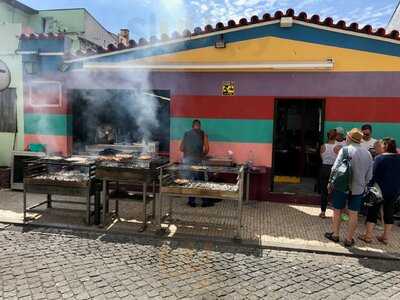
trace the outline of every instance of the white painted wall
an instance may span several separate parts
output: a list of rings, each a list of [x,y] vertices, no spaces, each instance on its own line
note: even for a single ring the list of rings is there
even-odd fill
[[[93,17],[87,12],[85,12],[85,31],[82,37],[97,45],[101,46],[106,47],[111,43],[116,43],[114,36],[110,33]]]
[[[14,54],[18,48],[19,42],[19,37],[22,31],[22,24],[14,24],[7,23],[3,24],[0,24],[0,36],[2,40],[0,44],[0,59],[7,64],[11,72],[11,88],[16,88],[17,98],[17,109],[18,131],[16,143],[16,150],[22,150],[24,145],[23,137],[24,135],[24,122],[23,117],[24,101],[23,94],[22,59],[21,55]],[[10,166],[11,160],[11,155],[14,139],[14,133],[0,133],[0,166]]]

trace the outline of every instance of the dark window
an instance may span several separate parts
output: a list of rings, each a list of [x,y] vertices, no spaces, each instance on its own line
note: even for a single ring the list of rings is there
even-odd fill
[[[0,132],[16,132],[17,130],[16,101],[17,97],[15,88],[10,88],[0,92]]]

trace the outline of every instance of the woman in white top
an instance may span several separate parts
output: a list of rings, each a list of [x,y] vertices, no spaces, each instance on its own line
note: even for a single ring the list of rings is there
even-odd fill
[[[337,146],[336,137],[337,133],[335,129],[331,129],[327,134],[328,142],[321,146],[320,153],[322,161],[320,172],[320,178],[321,200],[321,212],[319,216],[322,218],[326,218],[326,211],[328,203],[328,194],[327,187],[330,174],[333,165],[337,157],[339,150],[336,146]]]

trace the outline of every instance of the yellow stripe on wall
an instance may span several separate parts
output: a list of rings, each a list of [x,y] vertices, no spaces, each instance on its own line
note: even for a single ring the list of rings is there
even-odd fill
[[[217,49],[213,47],[209,47],[185,51],[171,54],[156,56],[139,60],[135,60],[134,64],[145,63],[225,63],[277,62],[286,61],[292,62],[313,61],[323,61],[329,58],[333,59],[335,63],[334,69],[328,72],[338,72],[387,71],[400,71],[400,57],[372,53],[363,51],[353,50],[285,39],[273,37],[268,37],[257,39],[244,41],[227,44],[226,49]]]

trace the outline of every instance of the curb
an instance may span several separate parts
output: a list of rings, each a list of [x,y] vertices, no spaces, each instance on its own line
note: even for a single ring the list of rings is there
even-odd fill
[[[237,240],[224,238],[201,236],[197,236],[186,234],[180,234],[170,237],[152,232],[153,233],[145,232],[141,233],[137,232],[130,232],[129,234],[121,231],[119,232],[109,232],[104,229],[98,228],[83,228],[82,226],[51,223],[43,223],[27,224],[6,222],[0,222],[0,224],[7,224],[0,230],[8,230],[11,225],[22,229],[22,231],[31,228],[45,228],[66,230],[99,234],[111,236],[137,237],[141,238],[146,237],[166,241],[171,241],[210,242],[216,245],[231,246],[237,246],[254,249],[297,252],[302,253],[307,253],[338,256],[349,257],[364,259],[377,259],[393,261],[400,261],[400,254],[395,254],[381,253],[354,248],[346,249],[346,248],[334,250],[316,246],[303,246],[296,244],[273,242],[264,242],[260,244],[253,240]]]

